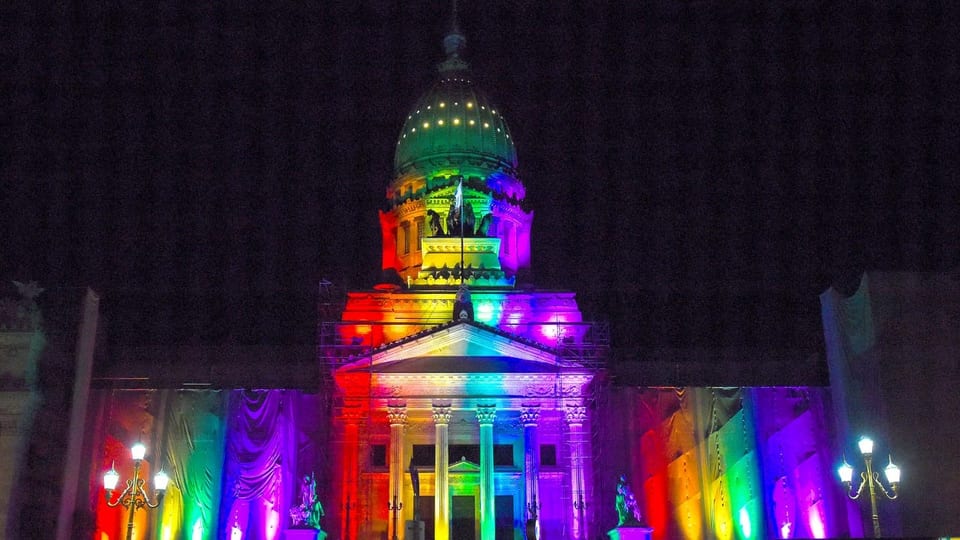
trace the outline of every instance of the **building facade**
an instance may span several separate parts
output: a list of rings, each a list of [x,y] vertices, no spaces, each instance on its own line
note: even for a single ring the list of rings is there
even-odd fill
[[[466,39],[454,26],[443,41],[446,58],[438,67],[438,81],[412,106],[397,141],[394,177],[387,190],[387,209],[380,212],[384,273],[388,280],[373,291],[350,292],[340,321],[324,325],[322,344],[338,393],[335,420],[337,459],[333,505],[346,509],[335,526],[343,538],[405,538],[404,523],[417,517],[424,522],[427,538],[521,539],[529,532],[546,537],[584,538],[591,513],[592,448],[587,403],[607,348],[602,330],[584,321],[573,293],[517,287],[530,266],[530,235],[533,213],[525,209],[525,189],[519,177],[515,147],[503,114],[476,84],[462,53]]]

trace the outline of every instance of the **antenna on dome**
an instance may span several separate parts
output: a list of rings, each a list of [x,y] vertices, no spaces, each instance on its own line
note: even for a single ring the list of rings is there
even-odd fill
[[[457,34],[461,34],[459,26],[458,13],[458,4],[457,0],[452,0],[451,19],[451,33]]]
[[[450,28],[442,41],[444,52],[447,57],[438,67],[439,71],[445,71],[466,70],[470,66],[461,58],[461,54],[465,48],[466,44],[466,38],[461,31],[459,26],[458,15],[457,0],[452,0],[450,24]]]

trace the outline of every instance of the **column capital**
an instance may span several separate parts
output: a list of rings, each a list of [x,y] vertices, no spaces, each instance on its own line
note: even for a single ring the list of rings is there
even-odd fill
[[[496,412],[496,405],[477,405],[476,413],[478,420],[481,425],[490,425],[494,423]]]
[[[395,405],[388,405],[387,410],[387,415],[390,426],[399,425],[404,426],[407,422],[407,413],[405,404],[397,404]]]
[[[525,405],[522,410],[520,416],[521,422],[523,426],[536,426],[539,420],[540,412],[540,404],[535,405]]]
[[[585,422],[587,414],[586,413],[586,406],[575,404],[567,404],[565,410],[565,414],[566,422],[570,425],[581,425]]]
[[[434,423],[438,425],[447,425],[450,421],[452,413],[450,405],[444,405],[434,404],[432,412]]]

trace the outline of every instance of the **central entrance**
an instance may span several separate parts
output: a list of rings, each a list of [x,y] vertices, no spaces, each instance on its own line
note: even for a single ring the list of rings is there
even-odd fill
[[[476,498],[471,495],[454,495],[452,498],[452,507],[451,540],[476,540],[476,530],[477,526],[476,517]]]

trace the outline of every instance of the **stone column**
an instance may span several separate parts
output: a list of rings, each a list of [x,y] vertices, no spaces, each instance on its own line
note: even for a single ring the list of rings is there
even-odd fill
[[[586,435],[584,428],[586,417],[586,410],[584,406],[579,404],[567,404],[565,411],[565,416],[568,428],[570,455],[571,493],[573,502],[573,518],[572,537],[577,540],[586,538],[587,532],[587,515],[588,495],[586,491],[584,472],[585,443]]]
[[[527,519],[528,523],[532,522],[532,527],[535,535],[533,539],[528,536],[527,540],[538,540],[540,528],[540,506],[539,483],[540,453],[539,442],[538,423],[540,412],[540,406],[539,404],[524,407],[521,413],[521,420],[524,432],[524,470]]]
[[[477,405],[477,416],[479,423],[480,443],[480,518],[481,540],[494,540],[496,531],[495,508],[494,468],[493,451],[493,425],[496,413],[496,405]]]
[[[341,416],[344,426],[342,463],[343,483],[341,487],[341,502],[343,506],[343,510],[340,528],[343,540],[357,540],[359,531],[361,503],[358,497],[359,489],[359,471],[360,425],[366,414],[366,410],[357,403],[350,402],[341,409]]]
[[[396,540],[403,537],[402,514],[404,459],[403,461],[404,438],[404,430],[407,419],[406,404],[393,404],[388,406],[387,413],[390,429],[389,493],[390,500],[388,502],[390,513],[390,519],[388,525],[388,538]]]
[[[434,501],[435,506],[434,515],[434,540],[450,540],[450,510],[451,506],[449,484],[449,460],[448,437],[448,426],[451,416],[451,405],[443,405],[433,404],[433,417],[435,425],[435,478]]]

